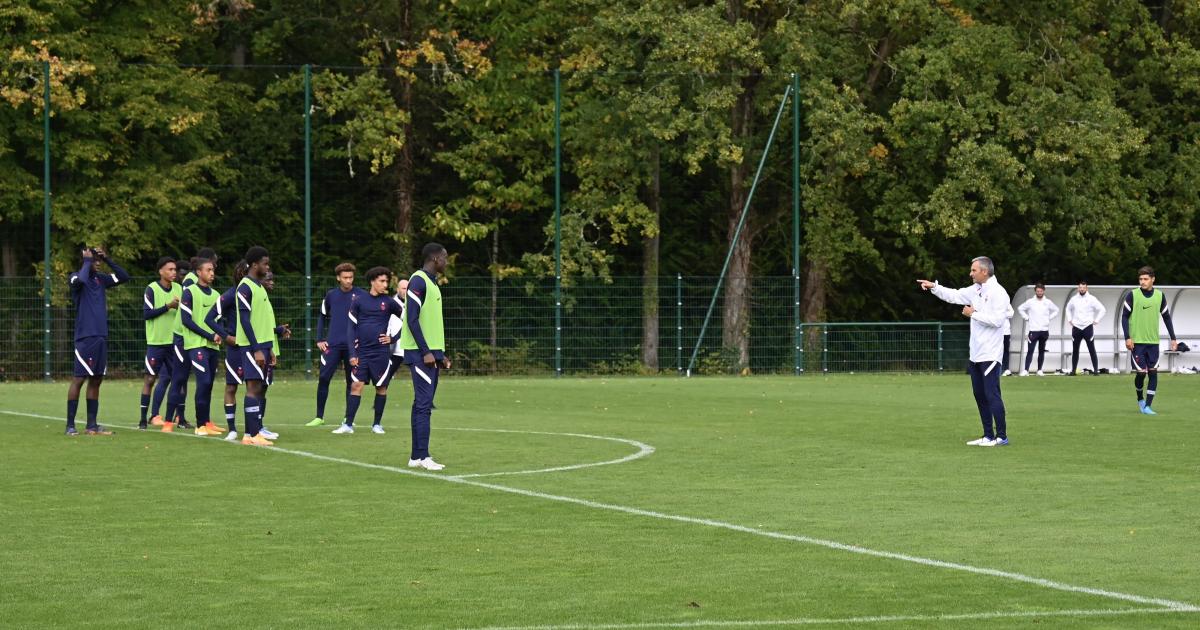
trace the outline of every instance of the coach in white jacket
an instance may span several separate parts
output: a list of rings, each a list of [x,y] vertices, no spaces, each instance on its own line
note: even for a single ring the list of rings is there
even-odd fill
[[[1096,375],[1098,371],[1097,355],[1094,343],[1094,326],[1100,322],[1106,313],[1106,309],[1100,301],[1088,291],[1088,282],[1080,281],[1078,285],[1078,293],[1069,300],[1065,308],[1065,316],[1072,326],[1072,367],[1070,375],[1074,376],[1077,372],[1080,345],[1081,341],[1086,341],[1092,364],[1092,374]]]
[[[1027,300],[1018,307],[1018,311],[1028,324],[1028,347],[1022,376],[1027,375],[1030,367],[1034,347],[1038,346],[1038,363],[1037,372],[1039,376],[1043,376],[1043,366],[1051,321],[1059,314],[1059,308],[1055,303],[1045,296],[1045,285],[1039,282],[1035,287],[1035,296]]]
[[[961,313],[970,319],[970,360],[969,369],[974,394],[983,427],[983,437],[966,443],[975,446],[1002,446],[1008,444],[1004,403],[1001,396],[1000,383],[1004,321],[1011,316],[1010,296],[994,277],[994,265],[989,257],[977,257],[971,262],[970,276],[974,284],[968,287],[955,290],[927,280],[916,280],[922,289],[929,290],[939,298],[949,303],[965,305]]]

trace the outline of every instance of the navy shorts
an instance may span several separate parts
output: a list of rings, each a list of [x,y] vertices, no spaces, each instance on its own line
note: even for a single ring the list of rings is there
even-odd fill
[[[1160,349],[1157,344],[1135,344],[1131,354],[1131,359],[1133,371],[1144,372],[1151,370],[1157,370],[1159,361],[1159,353]]]
[[[103,376],[106,372],[107,356],[107,337],[93,336],[74,341],[74,376],[81,377]]]
[[[377,387],[386,387],[393,376],[393,365],[390,354],[383,354],[374,356],[358,356],[358,366],[352,368],[351,377],[354,382],[368,382]]]
[[[174,363],[174,353],[172,345],[151,345],[147,347],[144,362],[145,374],[152,376],[161,376],[166,377],[169,381],[171,373],[171,368]]]
[[[259,367],[253,355],[249,348],[242,347],[238,347],[238,352],[241,363],[241,374],[244,380],[258,380],[269,384],[267,372],[273,353],[268,350],[264,352],[267,367]]]
[[[344,363],[348,372],[351,370],[348,364],[349,354],[348,348],[343,345],[335,346],[329,345],[326,352],[321,354],[320,361],[319,378],[322,380],[331,380],[338,370],[341,365]]]

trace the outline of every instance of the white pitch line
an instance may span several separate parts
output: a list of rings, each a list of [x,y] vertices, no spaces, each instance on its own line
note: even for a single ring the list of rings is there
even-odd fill
[[[771,620],[703,620],[672,622],[651,622],[620,624],[583,624],[516,626],[490,626],[476,630],[636,630],[660,628],[750,627],[808,625],[841,625],[907,622],[923,622],[1057,617],[1095,617],[1149,614],[1188,613],[1195,611],[1184,611],[1161,608],[1138,608],[1134,609],[1059,610],[1038,612],[1030,611],[970,613],[933,615],[894,615],[833,618],[802,618]]]
[[[498,429],[439,427],[439,430],[525,434],[573,437],[618,442],[631,445],[638,448],[637,452],[618,459],[604,461],[547,468],[516,471],[454,475],[460,479],[496,476],[519,475],[566,471],[624,463],[645,457],[656,452],[654,447],[639,441],[621,438],[575,433],[533,431]]]
[[[364,462],[275,446],[259,448],[266,451],[284,453],[312,459],[477,487],[533,498],[537,498],[603,510],[670,521],[700,525],[780,540],[785,540],[873,557],[895,560],[1031,584],[1051,589],[1149,605],[1180,612],[1200,612],[1196,605],[1167,599],[1150,597],[1070,584],[1003,570],[975,566],[874,549],[806,536],[782,533],[710,519],[671,514],[560,495],[556,495],[456,477],[416,471],[398,467]],[[62,421],[59,417],[1,410],[4,414]],[[184,433],[168,433],[190,437],[200,437]],[[125,428],[133,428],[126,425],[110,425]],[[222,440],[207,440],[213,442],[227,443]]]

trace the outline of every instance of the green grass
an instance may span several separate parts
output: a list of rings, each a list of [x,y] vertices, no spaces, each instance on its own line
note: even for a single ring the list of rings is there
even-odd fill
[[[468,478],[461,483],[191,437],[120,429],[115,437],[64,437],[62,421],[0,413],[0,532],[0,627],[459,627],[678,623],[900,617],[839,624],[876,627],[1063,628],[1196,627],[1198,612],[1062,615],[1062,611],[1117,611],[1155,606],[710,526],[618,511],[604,505],[699,519],[1020,574],[1069,585],[1200,604],[1200,468],[1196,378],[1163,376],[1155,418],[1137,414],[1129,377],[1004,379],[1012,446],[992,449],[966,447],[980,431],[966,376],[904,375],[728,379],[444,379],[434,417],[433,454],[449,467],[440,476],[516,471],[619,459],[637,451],[629,444],[559,435],[448,430],[452,427],[609,436],[648,443],[655,453],[620,464],[538,474]],[[312,418],[314,384],[285,381],[272,389],[267,424],[282,434],[280,448],[407,470],[409,384],[394,383],[382,437],[364,431],[345,437],[298,426]],[[0,385],[0,410],[60,418],[65,406],[65,384]],[[101,421],[116,427],[136,424],[138,383],[110,382],[101,389]],[[997,618],[934,617],[999,613]],[[369,424],[369,398],[358,423]]]

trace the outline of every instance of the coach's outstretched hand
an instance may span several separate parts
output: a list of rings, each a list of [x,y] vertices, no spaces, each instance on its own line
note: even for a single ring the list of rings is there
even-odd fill
[[[928,290],[935,286],[935,283],[924,279],[918,279],[917,282],[923,290]]]

